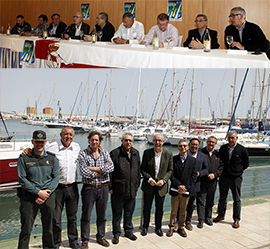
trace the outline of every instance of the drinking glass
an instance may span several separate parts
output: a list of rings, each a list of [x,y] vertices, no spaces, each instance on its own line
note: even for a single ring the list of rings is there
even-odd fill
[[[101,39],[103,35],[103,31],[99,31],[98,30],[97,35],[101,43]]]
[[[21,32],[21,28],[19,26],[17,29],[18,34],[22,33]]]
[[[4,27],[2,25],[1,30],[2,35],[4,32]]]
[[[50,29],[49,32],[50,37],[51,37],[53,33],[53,29]]]
[[[166,36],[166,42],[169,42],[167,43],[171,42],[172,38],[171,35],[167,35],[169,36]]]
[[[233,42],[233,36],[226,36],[226,42],[228,43],[229,47],[230,50],[231,48],[231,46]]]
[[[84,33],[81,29],[79,32],[80,40],[82,43],[83,41],[82,36],[83,38]]]

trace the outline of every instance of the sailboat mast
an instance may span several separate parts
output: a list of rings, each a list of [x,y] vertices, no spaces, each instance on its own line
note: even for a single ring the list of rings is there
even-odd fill
[[[139,108],[140,91],[141,74],[141,67],[139,70],[138,88],[137,93],[137,105],[136,110],[137,108],[136,115],[136,130],[137,128],[138,122]]]
[[[189,129],[189,135],[190,133],[190,128],[192,120],[192,114],[193,98],[194,85],[195,73],[195,69],[193,69],[193,74],[191,82],[192,83],[191,86],[191,95],[190,106],[189,121],[189,127],[188,131]]]
[[[264,69],[264,75],[262,85],[261,97],[260,102],[259,120],[258,130],[257,137],[257,143],[259,143],[260,131],[260,124],[262,120],[262,113],[263,109],[262,111],[263,107],[262,108],[263,104],[263,99],[264,89],[266,78],[266,69]]]

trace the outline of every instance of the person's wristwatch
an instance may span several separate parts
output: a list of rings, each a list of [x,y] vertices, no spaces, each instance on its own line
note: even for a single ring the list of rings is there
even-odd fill
[[[129,44],[129,40],[128,41],[127,39],[126,44]]]

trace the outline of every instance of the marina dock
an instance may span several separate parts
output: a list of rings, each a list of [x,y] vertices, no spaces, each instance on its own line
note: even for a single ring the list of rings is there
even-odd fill
[[[197,228],[197,215],[195,211],[192,219],[193,231],[187,231],[188,236],[185,239],[175,232],[173,236],[169,238],[165,235],[168,230],[169,217],[170,212],[165,212],[164,216],[162,229],[164,233],[163,237],[157,236],[154,231],[153,218],[149,228],[147,236],[144,237],[139,234],[141,230],[139,227],[140,217],[134,217],[134,234],[139,238],[135,241],[132,241],[124,237],[122,232],[119,244],[115,245],[111,243],[112,238],[111,227],[111,222],[107,222],[107,227],[106,238],[110,243],[110,248],[126,248],[130,249],[157,248],[168,248],[172,249],[183,248],[191,248],[195,249],[204,248],[210,249],[229,248],[251,248],[255,249],[270,248],[270,195],[263,195],[265,196],[260,196],[242,199],[242,210],[241,215],[240,228],[236,229],[232,228],[233,221],[232,218],[232,201],[228,202],[228,207],[225,219],[222,221],[211,226],[206,225],[205,223],[202,229]],[[89,245],[89,248],[94,249],[99,249],[104,248],[95,241],[95,223],[91,227],[91,233]],[[17,239],[0,241],[0,248],[5,249],[13,249],[17,247]],[[41,241],[41,234],[31,237],[30,246],[31,249],[42,248]],[[63,231],[63,241],[61,249],[69,248],[69,244],[66,237],[66,231]],[[213,217],[215,217],[217,213],[213,213]],[[216,204],[213,210],[216,211]]]

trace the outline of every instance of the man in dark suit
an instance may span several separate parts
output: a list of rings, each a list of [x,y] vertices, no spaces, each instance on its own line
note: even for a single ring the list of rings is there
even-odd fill
[[[208,23],[207,18],[207,16],[203,14],[199,14],[196,16],[195,23],[197,28],[192,30],[189,30],[188,37],[184,43],[183,44],[184,47],[188,47],[192,49],[202,49],[204,48],[203,43],[203,39],[206,29],[208,29],[211,39],[211,49],[218,49],[220,45],[218,44],[217,37],[217,31],[212,30],[207,27]]]
[[[100,12],[97,17],[96,20],[96,24],[94,27],[96,30],[96,32],[102,31],[102,36],[100,40],[104,42],[111,42],[111,38],[112,38],[115,32],[115,28],[114,27],[108,20],[108,14],[104,12]],[[88,35],[84,36],[84,40],[87,41],[92,41],[92,35],[93,31]]]
[[[241,7],[232,8],[229,16],[231,25],[227,26],[225,30],[225,37],[224,35],[226,47],[229,48],[229,46],[226,41],[226,36],[233,36],[232,48],[235,49],[251,51],[266,52],[269,56],[270,50],[270,46],[269,42],[263,32],[259,26],[253,23],[246,21],[246,14],[245,10]]]
[[[78,12],[73,16],[74,20],[74,23],[69,26],[67,31],[68,32],[64,34],[64,38],[67,39],[69,39],[69,37],[72,39],[81,39],[81,36],[83,39],[83,35],[89,33],[90,27],[89,25],[83,22],[83,17],[82,13]],[[80,32],[82,32],[82,34],[80,37]]]
[[[187,229],[191,231],[192,231],[193,228],[191,224],[191,220],[194,208],[194,202],[196,198],[196,205],[198,202],[198,194],[200,191],[201,177],[202,177],[208,174],[208,165],[205,154],[204,154],[198,150],[200,142],[197,138],[193,138],[190,140],[188,154],[193,157],[197,159],[197,179],[195,185],[191,188],[190,193],[190,198],[187,207],[186,228]]]
[[[60,21],[60,15],[58,13],[54,13],[51,17],[52,18],[52,22],[49,26],[48,30],[52,37],[62,38],[61,37],[61,36],[64,32],[67,26],[64,22]]]
[[[183,237],[188,237],[184,229],[186,216],[186,208],[188,203],[189,197],[189,193],[196,181],[197,175],[197,161],[198,160],[187,154],[189,148],[187,142],[184,140],[180,140],[178,144],[178,149],[180,153],[173,157],[173,173],[171,177],[171,185],[170,192],[171,198],[171,208],[172,208],[170,217],[169,230],[166,235],[170,238],[173,234],[175,226],[175,220],[178,213],[179,215],[178,228],[177,232]]]
[[[110,155],[114,165],[114,171],[110,175],[110,184],[111,202],[113,217],[113,235],[112,244],[119,244],[119,238],[121,234],[121,227],[120,225],[122,217],[122,212],[124,209],[124,220],[123,225],[126,237],[132,240],[136,240],[137,238],[133,233],[133,229],[132,218],[135,207],[137,191],[139,187],[140,183],[140,156],[138,151],[132,146],[134,141],[132,133],[126,133],[121,141],[122,145],[115,149],[110,152]]]
[[[210,136],[207,140],[207,146],[200,151],[205,154],[207,161],[209,169],[209,173],[201,178],[201,182],[200,191],[198,194],[198,199],[197,208],[199,224],[204,222],[211,227],[213,224],[211,219],[212,217],[212,208],[214,204],[215,193],[217,184],[217,180],[220,176],[223,170],[223,165],[218,151],[214,150],[216,145],[217,141],[216,137]]]
[[[155,233],[159,236],[163,236],[163,233],[161,229],[163,213],[163,207],[165,196],[168,191],[168,181],[172,175],[173,167],[173,157],[172,153],[162,148],[164,143],[164,139],[162,134],[156,134],[153,139],[154,148],[149,149],[144,151],[141,168],[141,172],[143,176],[143,182],[141,188],[144,194],[143,201],[144,199],[143,216],[143,228],[140,235],[144,236],[147,235],[150,219],[150,215],[152,203],[155,196],[155,206],[156,210],[155,215]]]
[[[223,172],[219,180],[219,187],[220,195],[218,207],[218,216],[212,221],[217,222],[224,220],[227,204],[227,198],[229,189],[231,189],[232,194],[233,198],[233,218],[234,222],[232,226],[235,228],[239,228],[240,215],[241,211],[241,193],[242,175],[244,171],[249,165],[249,161],[248,152],[245,147],[237,143],[238,137],[235,131],[229,132],[227,137],[228,143],[222,146],[219,151],[221,159],[224,165]]]

